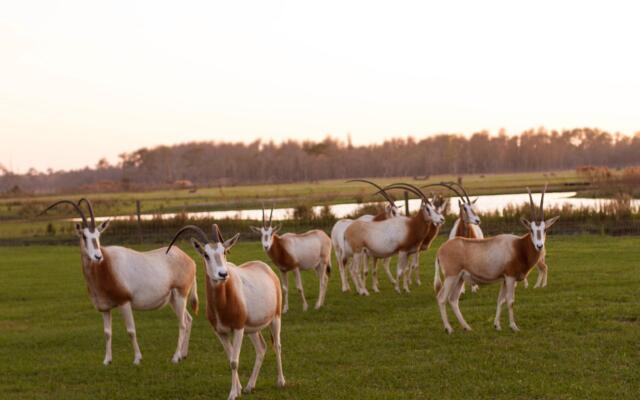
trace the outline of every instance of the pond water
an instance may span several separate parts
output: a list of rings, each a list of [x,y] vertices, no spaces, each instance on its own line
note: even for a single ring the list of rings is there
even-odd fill
[[[509,205],[518,205],[529,201],[527,193],[515,194],[472,196],[472,200],[477,197],[476,207],[480,213],[502,210]],[[608,199],[573,198],[577,192],[554,192],[545,194],[545,205],[552,206],[562,206],[566,204],[570,204],[575,207],[598,207],[612,201]],[[262,209],[248,209],[244,210],[210,211],[204,212],[188,212],[187,216],[193,218],[206,218],[221,219],[230,218],[256,220],[262,219]],[[330,205],[331,212],[338,218],[343,218],[354,212],[362,204],[354,203]],[[293,214],[293,208],[278,208],[273,210],[273,221],[290,219]],[[420,199],[410,199],[409,204],[410,211],[415,211],[420,205]],[[450,212],[458,214],[458,203],[452,199]],[[148,220],[155,218],[159,214],[142,214],[141,219]],[[164,219],[170,219],[175,217],[177,213],[165,213],[160,215]],[[117,220],[129,219],[131,216],[118,216],[110,218]],[[640,200],[632,200],[633,207],[640,207]],[[315,206],[314,212],[319,213],[323,206]],[[534,200],[538,205],[539,199],[539,194],[534,194]],[[396,205],[404,207],[404,201],[397,201]],[[96,220],[103,220],[109,217],[103,217]],[[269,211],[267,209],[267,219]]]

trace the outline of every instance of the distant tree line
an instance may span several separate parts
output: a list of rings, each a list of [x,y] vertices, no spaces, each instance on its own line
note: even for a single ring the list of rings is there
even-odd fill
[[[582,166],[622,167],[640,164],[640,131],[633,136],[613,134],[601,130],[586,128],[558,131],[541,129],[526,131],[517,136],[509,136],[503,131],[493,136],[484,130],[469,137],[451,134],[434,135],[420,140],[412,138],[388,140],[381,144],[354,146],[329,137],[320,142],[291,140],[281,143],[266,142],[260,140],[249,143],[211,142],[196,142],[142,149],[120,155],[118,165],[111,165],[105,160],[100,160],[95,167],[69,171],[55,171],[39,172],[32,169],[26,174],[13,174],[5,168],[0,168],[0,193],[44,193],[49,192],[139,190],[175,186],[178,182],[183,186],[221,186],[250,183],[277,183],[363,177],[422,176],[445,173],[457,174],[535,171],[576,168]]]

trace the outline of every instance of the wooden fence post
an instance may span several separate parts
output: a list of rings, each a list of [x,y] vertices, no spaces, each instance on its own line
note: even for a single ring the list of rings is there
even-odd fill
[[[136,214],[137,218],[138,232],[140,244],[144,243],[143,242],[143,233],[141,219],[141,204],[140,200],[136,200]]]

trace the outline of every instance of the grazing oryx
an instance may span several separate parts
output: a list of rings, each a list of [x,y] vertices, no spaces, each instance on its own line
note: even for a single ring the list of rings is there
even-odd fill
[[[263,221],[263,226],[259,228],[251,226],[252,231],[261,234],[261,240],[264,250],[280,271],[282,287],[284,294],[283,314],[288,311],[288,271],[294,271],[297,289],[301,295],[304,312],[309,308],[304,294],[300,270],[306,270],[315,269],[319,279],[319,293],[315,308],[319,309],[324,303],[331,267],[331,239],[322,230],[312,230],[301,234],[289,233],[280,236],[276,233],[282,228],[272,226],[273,207],[271,211],[268,225],[265,218],[264,207],[262,211]]]
[[[348,280],[346,274],[345,269],[352,255],[346,248],[344,238],[344,233],[348,227],[354,220],[350,219],[341,219],[336,222],[331,232],[331,240],[338,264],[342,285],[342,292],[350,291]],[[399,210],[395,203],[395,199],[387,193],[378,185],[368,180],[357,179],[346,182],[363,182],[368,183],[379,189],[379,193],[389,202],[385,206],[384,212],[381,212],[376,215],[363,215],[356,219],[360,221],[381,221],[399,215]],[[369,295],[366,286],[366,269],[368,265],[366,257],[364,261],[365,269],[365,276],[361,275],[359,271],[349,268],[358,294]],[[375,292],[379,292],[377,274],[377,263],[378,259],[374,257],[372,269],[372,287]],[[391,282],[395,285],[395,280],[392,275],[390,269],[390,256],[384,260],[384,268]]]
[[[281,388],[286,384],[282,368],[280,339],[282,295],[277,277],[268,265],[260,261],[251,261],[238,266],[227,261],[226,256],[239,237],[239,233],[225,242],[218,227],[214,223],[213,228],[214,242],[209,242],[205,233],[197,226],[187,225],[177,232],[167,250],[167,253],[181,234],[187,231],[191,231],[197,234],[198,238],[191,238],[192,246],[204,257],[206,276],[206,311],[207,317],[220,341],[229,360],[232,374],[231,390],[228,399],[234,399],[241,395],[242,389],[238,373],[239,359],[244,333],[248,334],[256,352],[254,368],[244,392],[249,393],[254,390],[267,347],[261,332],[263,328],[270,326],[272,341],[276,352],[277,384]]]
[[[197,313],[198,303],[196,284],[196,267],[194,261],[178,248],[169,253],[164,248],[145,252],[141,252],[118,246],[100,247],[100,236],[109,226],[109,219],[96,226],[92,205],[87,199],[81,199],[77,204],[68,200],[59,201],[46,208],[42,214],[59,205],[66,204],[73,206],[83,221],[76,224],[75,228],[80,241],[82,268],[91,300],[95,308],[103,314],[104,330],[106,341],[106,352],[103,364],[108,365],[112,360],[112,325],[111,310],[116,307],[120,308],[135,353],[134,364],[139,364],[142,357],[137,341],[135,325],[132,310],[152,310],[160,308],[169,303],[178,317],[179,327],[178,345],[172,359],[174,364],[187,357],[192,322],[192,318],[185,308],[188,300],[193,311]],[[87,205],[90,216],[89,223],[80,207],[83,202]]]
[[[348,250],[354,254],[352,268],[357,269],[362,261],[364,254],[367,253],[375,257],[382,258],[389,257],[398,252],[397,277],[395,287],[396,291],[400,293],[399,281],[407,269],[407,263],[409,255],[418,251],[423,241],[432,227],[444,224],[444,218],[441,213],[419,189],[409,184],[395,184],[384,189],[399,188],[410,191],[420,197],[422,201],[419,211],[412,217],[400,216],[382,221],[354,221],[345,232],[345,240]]]
[[[470,280],[476,283],[484,283],[501,282],[501,288],[498,298],[494,325],[497,330],[501,330],[500,317],[502,306],[506,301],[508,306],[510,326],[515,332],[519,330],[515,322],[513,308],[516,282],[524,279],[529,271],[538,263],[544,251],[546,231],[558,220],[559,216],[544,220],[544,199],[545,187],[541,196],[539,219],[534,216],[535,208],[530,190],[529,194],[531,206],[531,222],[521,217],[521,222],[530,231],[523,236],[504,234],[487,239],[454,238],[443,244],[437,252],[435,265],[434,288],[437,294],[437,300],[445,330],[451,334],[453,330],[447,318],[446,304],[448,301],[458,320],[465,330],[472,330],[461,314],[458,304],[464,273],[468,274]],[[444,285],[440,279],[440,269],[445,276]]]

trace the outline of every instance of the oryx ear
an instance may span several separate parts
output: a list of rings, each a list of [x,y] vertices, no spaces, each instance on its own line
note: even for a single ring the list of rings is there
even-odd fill
[[[236,244],[240,236],[240,233],[238,233],[224,242],[223,241],[223,245],[225,249],[225,252],[229,252],[231,248],[232,247]]]
[[[196,239],[194,238],[190,238],[190,241],[192,245],[200,254],[204,254],[204,249],[205,245]]]
[[[463,209],[462,208],[463,204],[461,200],[459,198],[458,200],[458,204],[459,208]]]
[[[555,224],[560,217],[561,216],[556,216],[546,220],[545,223],[545,230],[547,230],[554,224]]]
[[[250,226],[250,230],[256,233],[261,234],[261,232],[260,228],[254,226]]]
[[[83,237],[84,233],[83,232],[83,228],[82,224],[78,223],[75,223],[75,227],[76,235],[80,237]]]
[[[531,225],[530,221],[525,218],[526,217],[521,217],[520,220],[521,224],[528,230],[531,230]]]
[[[101,233],[105,231],[109,226],[111,221],[112,220],[108,219],[104,221],[103,221],[96,229]]]
[[[472,201],[471,203],[474,204],[478,201],[479,198],[478,197],[473,200]]]
[[[275,234],[282,228],[282,224],[277,225],[275,228],[274,227],[272,233]]]

